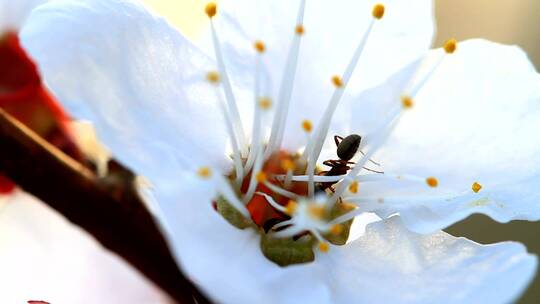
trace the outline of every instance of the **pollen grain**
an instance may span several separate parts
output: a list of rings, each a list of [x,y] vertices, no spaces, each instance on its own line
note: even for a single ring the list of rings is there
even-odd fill
[[[452,38],[446,41],[443,47],[446,53],[448,54],[452,54],[456,51],[457,47],[457,40]]]
[[[475,182],[471,185],[473,186],[471,187],[474,192],[477,193],[482,189],[482,185],[477,182]]]
[[[266,46],[263,41],[259,40],[254,43],[254,46],[258,53],[262,53],[261,54],[265,52],[266,48]]]
[[[433,188],[437,187],[439,183],[437,179],[434,177],[428,177],[426,180],[427,185],[428,185]]]
[[[217,5],[215,2],[211,2],[206,5],[205,10],[206,15],[210,18],[213,18],[217,13]]]
[[[210,168],[208,167],[202,167],[198,169],[197,174],[200,178],[204,179],[208,179],[212,176],[212,172]]]
[[[385,7],[384,5],[379,3],[374,6],[372,12],[373,17],[377,19],[382,19],[385,13]]]
[[[302,128],[305,132],[310,133],[312,131],[313,127],[313,125],[311,121],[309,120],[303,120],[302,123]]]
[[[408,109],[412,108],[414,104],[414,103],[413,99],[409,96],[402,96],[401,99],[402,104],[403,108]]]

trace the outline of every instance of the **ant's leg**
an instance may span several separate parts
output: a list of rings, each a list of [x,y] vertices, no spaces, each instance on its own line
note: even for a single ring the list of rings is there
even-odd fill
[[[335,134],[334,139],[336,146],[339,146],[339,144],[343,139],[343,137],[336,135]]]
[[[376,162],[371,159],[369,159],[370,162],[378,166],[381,166],[380,163]],[[363,151],[359,150],[360,153],[364,156],[365,156],[365,153]]]
[[[327,160],[323,162],[323,166],[324,165],[332,167],[335,167],[340,164],[340,160]]]

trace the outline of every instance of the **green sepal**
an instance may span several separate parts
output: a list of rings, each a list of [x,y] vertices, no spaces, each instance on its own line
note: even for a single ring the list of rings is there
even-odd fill
[[[235,208],[224,198],[220,196],[217,200],[217,211],[231,224],[236,227],[240,229],[244,229],[251,226],[251,222],[247,219]]]
[[[345,245],[349,237],[350,229],[354,219],[348,221],[341,224],[342,228],[343,228],[340,234],[336,234],[328,233],[323,235],[326,240],[335,245]],[[333,206],[330,212],[330,216],[329,220],[332,220],[352,210],[350,206],[339,201]]]
[[[261,233],[261,250],[265,256],[267,258],[271,261],[282,267],[294,264],[298,264],[312,262],[314,259],[313,245],[315,240],[310,236],[305,236],[295,241],[291,238],[275,238],[267,234]]]

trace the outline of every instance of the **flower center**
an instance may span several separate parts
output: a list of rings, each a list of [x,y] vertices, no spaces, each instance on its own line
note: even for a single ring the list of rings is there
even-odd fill
[[[214,21],[218,12],[216,3],[209,3],[205,10],[210,20],[217,70],[207,73],[207,80],[214,85],[229,136],[234,167],[226,176],[214,176],[209,172],[199,172],[199,176],[206,179],[215,179],[219,186],[221,196],[215,201],[216,210],[233,225],[242,229],[251,227],[260,233],[262,252],[267,258],[281,266],[313,261],[315,245],[322,252],[327,252],[332,245],[346,244],[353,219],[366,210],[358,207],[360,202],[380,202],[380,197],[360,197],[361,183],[392,179],[419,182],[431,187],[438,187],[438,179],[399,175],[382,172],[380,164],[370,159],[389,136],[405,110],[413,107],[416,94],[442,61],[443,56],[430,72],[398,101],[380,128],[369,135],[368,149],[365,154],[361,135],[353,134],[345,137],[335,136],[337,159],[326,160],[321,163],[329,169],[323,170],[317,166],[323,145],[328,137],[331,121],[357,65],[374,26],[384,16],[385,8],[382,4],[376,4],[371,12],[372,18],[344,73],[330,78],[335,90],[317,125],[308,120],[303,121],[300,126],[308,135],[306,146],[300,154],[282,150],[282,143],[289,111],[302,38],[306,31],[303,21],[306,1],[302,0],[300,5],[283,76],[277,95],[275,108],[271,99],[261,94],[261,59],[268,50],[263,41],[257,40],[253,45],[256,52],[254,86],[255,105],[250,144],[245,133],[225,64],[218,34]],[[452,54],[456,49],[456,42],[452,39],[444,46],[445,54]],[[273,115],[271,123],[266,124],[270,111]]]

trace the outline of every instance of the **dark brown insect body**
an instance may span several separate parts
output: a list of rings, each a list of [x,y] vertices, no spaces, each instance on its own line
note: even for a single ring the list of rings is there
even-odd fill
[[[355,163],[350,161],[358,151],[361,141],[361,136],[356,134],[352,134],[344,138],[340,136],[334,136],[334,140],[336,144],[337,148],[337,156],[340,158],[337,160],[327,160],[322,163],[325,165],[331,167],[331,169],[327,171],[320,172],[319,175],[330,176],[337,176],[346,174],[352,168],[348,165]],[[329,189],[333,191],[332,187],[336,182],[323,182],[318,184],[319,188],[323,190]]]

